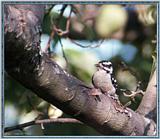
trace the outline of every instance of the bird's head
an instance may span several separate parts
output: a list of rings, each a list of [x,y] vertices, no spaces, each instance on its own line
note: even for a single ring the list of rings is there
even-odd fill
[[[98,70],[103,70],[110,74],[114,73],[113,72],[113,70],[112,63],[110,61],[106,61],[105,60],[101,61],[94,65],[96,66]]]

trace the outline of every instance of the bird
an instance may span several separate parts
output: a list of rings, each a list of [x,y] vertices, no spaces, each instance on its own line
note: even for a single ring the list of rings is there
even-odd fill
[[[116,79],[113,76],[113,67],[111,62],[110,61],[106,61],[105,60],[101,61],[94,65],[97,67],[97,71],[93,74],[92,78],[92,82],[93,86],[97,89],[100,89],[102,93],[111,97],[115,96],[116,94],[116,90],[118,86],[117,83]]]
[[[92,95],[98,96],[99,94],[100,96],[100,91],[104,94],[108,96],[110,99],[111,97],[111,101],[117,112],[119,112],[124,113],[128,115],[128,117],[130,117],[132,116],[130,112],[129,113],[128,109],[123,106],[120,102],[117,94],[116,93],[118,86],[117,82],[113,75],[113,66],[111,62],[109,61],[103,60],[94,65],[98,68],[97,69],[96,72],[93,74],[92,79],[92,83],[95,89],[94,90]],[[96,90],[101,90],[99,91]]]

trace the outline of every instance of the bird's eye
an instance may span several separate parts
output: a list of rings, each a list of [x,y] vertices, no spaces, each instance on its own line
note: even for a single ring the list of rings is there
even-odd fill
[[[109,73],[111,72],[107,70],[106,72]]]
[[[113,66],[111,64],[107,66],[110,68]]]
[[[105,67],[110,67],[108,68],[112,67],[112,63],[110,62],[102,62],[102,65]]]

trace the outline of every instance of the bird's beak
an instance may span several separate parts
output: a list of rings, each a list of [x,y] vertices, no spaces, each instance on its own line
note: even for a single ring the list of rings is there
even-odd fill
[[[95,67],[99,67],[99,64],[95,64]]]

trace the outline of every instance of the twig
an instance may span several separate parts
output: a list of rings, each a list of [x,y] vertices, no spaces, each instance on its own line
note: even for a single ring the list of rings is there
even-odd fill
[[[46,5],[45,9],[46,9],[45,13],[46,15],[50,13],[53,8],[54,8],[55,4],[51,5]]]
[[[61,18],[63,15],[65,8],[66,10],[67,5],[64,5],[61,10],[59,17],[57,20],[57,24],[53,25],[53,26],[50,37],[49,38],[47,45],[45,49],[45,52],[47,52],[47,51],[50,47],[50,43],[55,34],[55,31],[59,36],[63,36],[68,34],[70,26],[70,22],[72,11],[72,7],[69,15],[68,19],[67,17],[66,29],[64,31],[62,30],[58,27],[58,23],[59,23]]]
[[[97,43],[99,44],[93,45],[94,44],[86,45],[86,46],[79,43],[69,38],[68,38],[71,42],[83,48],[93,48],[100,47],[100,46],[104,41],[105,40],[101,40]]]
[[[63,14],[65,10],[68,5],[66,4],[64,4],[60,11],[61,11],[60,14],[59,18],[57,19],[60,20],[63,15]],[[58,22],[59,22],[59,21],[58,20]]]
[[[139,91],[134,92],[136,91],[131,91],[130,90],[131,94],[126,94],[124,91],[123,93],[125,97],[133,98],[138,94],[142,94],[143,96],[145,92],[141,91],[143,90],[137,90]]]
[[[65,9],[66,9],[67,5],[63,5],[63,6],[60,13],[59,18],[57,20],[57,24],[55,25],[54,24],[49,38],[49,39],[47,43],[47,47],[46,45],[44,52],[48,52],[47,51],[50,47],[50,43],[55,34],[56,31],[58,35],[59,30],[60,31],[62,31],[55,26],[59,26],[58,25],[58,23],[59,23],[61,18],[63,14]]]
[[[28,123],[21,124],[14,126],[10,127],[6,127],[4,130],[4,132],[7,132],[15,130],[21,130],[26,127],[33,125],[35,125],[35,121],[30,121],[32,122],[26,122]]]
[[[52,30],[52,31],[49,38],[48,43],[47,41],[47,46],[45,48],[44,52],[48,52],[47,51],[50,47],[50,43],[52,39],[53,38],[55,33],[54,34],[54,30]]]
[[[127,89],[120,89],[125,97],[131,98],[132,101],[135,102],[135,98],[137,94],[142,94],[144,97],[145,92],[144,92],[141,90],[140,89],[141,81],[138,82],[138,83],[135,91],[131,91]],[[130,92],[130,94],[128,94],[125,92]]]
[[[6,127],[4,130],[4,132],[7,132],[15,130],[21,130],[26,127],[34,125],[40,125],[38,124],[42,125],[50,123],[74,123],[83,124],[83,123],[73,118],[52,118],[54,119],[50,119],[36,120],[32,121],[22,124],[21,124],[14,126],[10,127]]]
[[[59,41],[61,46],[63,56],[68,66],[68,61],[64,51],[64,48],[60,37],[58,36]]]
[[[71,20],[72,8],[72,6],[70,12],[70,13],[67,19],[66,28],[64,31],[61,29],[56,26],[58,25],[54,26],[54,31],[60,36],[64,36],[68,34],[69,32],[70,25],[71,21],[69,20]],[[60,14],[60,18],[62,15],[64,14]]]
[[[79,16],[80,18],[82,16],[78,10],[74,5],[70,5],[72,8],[74,14]]]
[[[36,119],[35,124],[41,124],[44,123],[42,124],[53,123],[75,123],[84,124],[76,119],[72,118],[51,118],[53,119],[49,119],[37,120]]]

